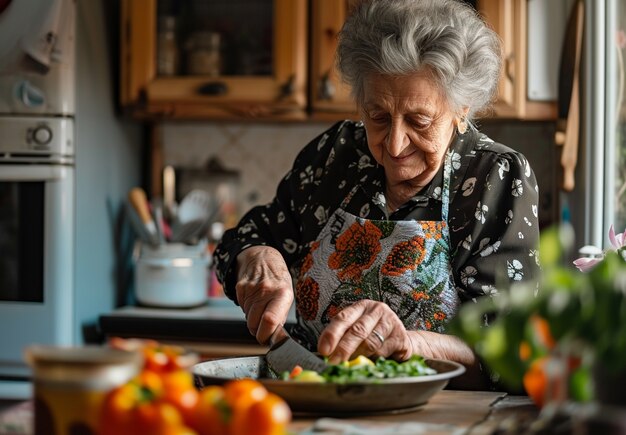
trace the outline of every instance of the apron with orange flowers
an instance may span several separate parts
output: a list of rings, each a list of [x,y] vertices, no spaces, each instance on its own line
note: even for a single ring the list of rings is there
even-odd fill
[[[447,224],[449,204],[449,190],[451,170],[450,153],[445,158],[442,197],[442,221],[404,221],[370,220],[353,215],[343,210],[359,186],[354,188],[330,218],[320,233],[303,262],[297,282],[295,294],[298,325],[292,333],[300,341],[312,350],[316,350],[317,340],[321,332],[337,313],[347,306],[361,299],[369,299],[383,302],[390,306],[408,330],[426,330],[442,332],[445,324],[456,313],[459,303],[459,298],[455,289],[449,257],[450,247],[449,229]]]

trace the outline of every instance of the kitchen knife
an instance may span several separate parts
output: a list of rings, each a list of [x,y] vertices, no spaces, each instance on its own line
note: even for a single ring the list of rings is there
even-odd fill
[[[265,358],[268,365],[279,377],[284,372],[291,372],[294,367],[298,365],[306,370],[311,370],[320,373],[326,368],[327,364],[319,357],[311,352],[294,340],[282,326],[275,331],[270,339],[270,350],[266,353]]]

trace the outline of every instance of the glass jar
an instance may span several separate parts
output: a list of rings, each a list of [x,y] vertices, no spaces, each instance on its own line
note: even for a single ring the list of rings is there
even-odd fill
[[[113,389],[124,384],[139,373],[143,364],[143,355],[137,351],[128,351],[99,346],[67,346],[31,345],[25,349],[25,358],[33,373],[34,395],[34,434],[97,434],[102,424],[101,415],[103,403],[107,394]]]
[[[222,66],[221,51],[221,36],[219,33],[207,31],[199,31],[192,34],[187,42],[186,47],[188,51],[187,60],[187,73],[195,75],[220,76]]]
[[[157,74],[161,76],[172,76],[177,74],[179,70],[180,58],[179,48],[177,43],[176,28],[177,26],[176,17],[172,16],[161,16],[158,20],[157,51]]]

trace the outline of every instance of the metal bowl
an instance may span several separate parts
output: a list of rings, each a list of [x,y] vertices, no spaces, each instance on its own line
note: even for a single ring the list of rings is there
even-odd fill
[[[353,415],[410,411],[423,405],[435,394],[446,386],[450,379],[464,373],[465,369],[461,364],[448,360],[426,359],[427,364],[438,372],[437,374],[414,377],[397,378],[345,384],[329,383],[313,383],[285,381],[276,378],[268,368],[264,356],[256,356],[219,359],[196,364],[192,369],[196,384],[200,388],[210,385],[221,385],[230,380],[241,378],[252,378],[259,381],[270,391],[282,397],[287,402],[294,413],[334,415]]]

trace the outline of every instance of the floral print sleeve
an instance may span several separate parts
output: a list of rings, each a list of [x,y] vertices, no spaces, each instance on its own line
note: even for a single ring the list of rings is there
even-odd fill
[[[214,256],[218,278],[224,285],[226,294],[235,301],[235,257],[242,251],[252,246],[267,245],[279,249],[289,267],[300,257],[303,246],[303,215],[321,213],[317,210],[310,210],[310,202],[313,191],[320,185],[320,178],[333,155],[333,139],[342,124],[337,125],[311,141],[298,155],[292,168],[280,182],[275,197],[271,203],[255,207],[245,214],[236,227],[226,232],[216,250]]]
[[[462,300],[468,300],[484,295],[495,294],[497,287],[505,287],[514,282],[536,280],[539,268],[537,252],[539,234],[538,221],[538,189],[535,177],[528,162],[524,156],[500,145],[483,136],[475,148],[482,153],[482,158],[473,162],[468,168],[463,181],[463,188],[456,194],[464,196],[464,202],[468,210],[461,228],[459,219],[451,221],[451,231],[459,230],[463,237],[457,244],[453,257],[453,266],[457,290]]]

